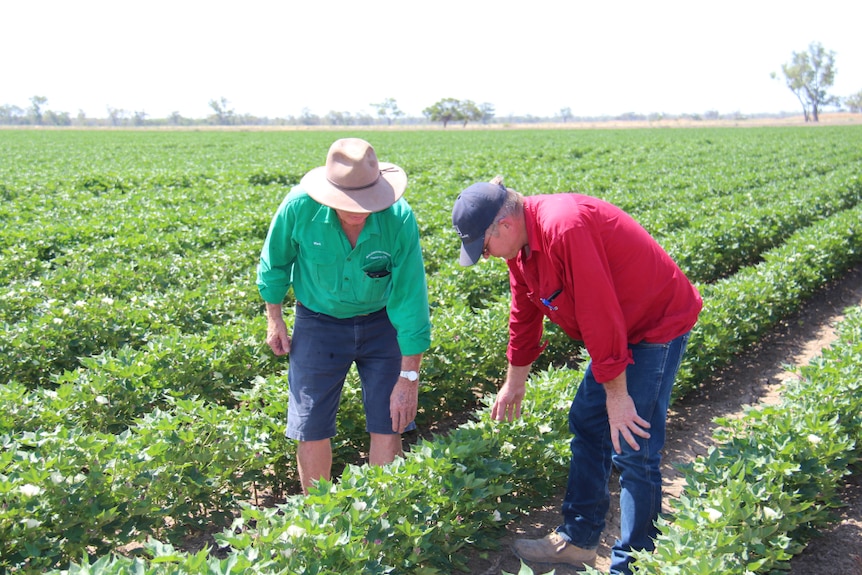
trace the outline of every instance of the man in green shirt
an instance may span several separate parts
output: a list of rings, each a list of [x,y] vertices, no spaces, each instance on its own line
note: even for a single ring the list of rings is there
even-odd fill
[[[267,342],[276,355],[290,354],[287,437],[298,440],[297,459],[303,493],[319,478],[330,479],[332,456],[330,440],[336,433],[336,414],[346,374],[354,362],[361,380],[367,430],[370,435],[369,463],[384,466],[402,453],[401,433],[414,429],[418,400],[418,373],[422,354],[430,345],[430,324],[426,281],[416,219],[403,196],[407,179],[401,167],[378,161],[372,145],[355,137],[335,141],[330,148],[325,165],[309,171],[284,199],[274,215],[261,254],[257,278],[259,291],[266,304],[268,323]],[[296,300],[293,333],[289,336],[281,305],[291,286]]]

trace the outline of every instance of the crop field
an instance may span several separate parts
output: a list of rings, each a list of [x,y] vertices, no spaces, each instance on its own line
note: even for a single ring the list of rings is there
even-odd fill
[[[452,573],[465,568],[465,552],[492,549],[502,525],[545,500],[566,477],[569,451],[566,412],[582,375],[583,349],[548,323],[548,348],[534,367],[522,420],[510,425],[491,422],[486,404],[505,374],[509,293],[505,262],[494,259],[466,269],[457,264],[459,241],[451,226],[451,205],[462,187],[499,175],[524,195],[575,191],[603,198],[630,212],[667,250],[702,292],[705,304],[675,388],[676,399],[690,393],[761,338],[823,286],[862,261],[862,126],[727,129],[302,132],[0,131],[0,547],[0,570],[7,572],[134,573]],[[299,497],[294,443],[285,438],[288,357],[276,358],[265,344],[266,320],[254,280],[258,257],[272,214],[286,193],[309,169],[323,164],[330,142],[348,135],[370,140],[381,160],[399,164],[409,174],[406,196],[419,221],[431,303],[432,346],[423,358],[418,422],[405,457],[382,469],[363,464],[366,436],[356,373],[348,376],[333,445],[337,478]],[[800,389],[788,389],[781,404],[724,426],[718,448],[686,470],[687,488],[663,520],[658,551],[637,561],[644,573],[682,572],[696,574],[766,573],[783,566],[828,519],[839,480],[862,456],[862,313],[849,314],[836,350],[806,371]]]

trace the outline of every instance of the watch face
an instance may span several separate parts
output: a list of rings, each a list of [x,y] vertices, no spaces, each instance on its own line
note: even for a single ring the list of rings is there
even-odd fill
[[[418,379],[418,373],[415,371],[402,371],[400,375],[410,381],[417,381]]]

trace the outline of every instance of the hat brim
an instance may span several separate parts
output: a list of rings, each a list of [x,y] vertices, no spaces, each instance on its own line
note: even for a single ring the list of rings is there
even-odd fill
[[[484,235],[478,239],[467,243],[462,242],[459,262],[461,266],[470,266],[476,264],[481,257],[484,250]]]
[[[316,201],[331,208],[354,213],[369,213],[381,211],[391,206],[402,197],[406,188],[407,176],[403,169],[393,164],[380,162],[379,166],[381,176],[374,185],[360,190],[346,190],[333,185],[326,177],[326,166],[315,168],[308,172],[300,182],[301,187]]]

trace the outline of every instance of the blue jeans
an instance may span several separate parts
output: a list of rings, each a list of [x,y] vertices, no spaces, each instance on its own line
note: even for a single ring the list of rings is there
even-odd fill
[[[563,524],[556,530],[570,543],[586,549],[596,549],[605,526],[605,518],[610,505],[609,482],[612,464],[620,471],[620,498],[621,534],[612,551],[610,574],[631,574],[631,550],[643,549],[652,550],[658,531],[654,523],[661,509],[662,498],[661,453],[665,440],[667,411],[673,384],[690,335],[685,334],[667,343],[643,343],[630,345],[635,363],[626,368],[627,388],[639,415],[651,423],[649,440],[634,436],[640,447],[639,451],[634,450],[620,437],[621,455],[613,451],[606,407],[606,395],[603,386],[596,381],[589,366],[573,401],[569,415],[570,430],[574,435],[570,445],[572,454],[566,494],[562,506]]]

